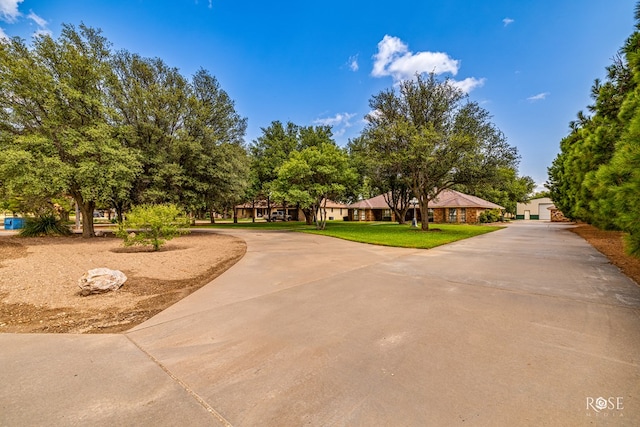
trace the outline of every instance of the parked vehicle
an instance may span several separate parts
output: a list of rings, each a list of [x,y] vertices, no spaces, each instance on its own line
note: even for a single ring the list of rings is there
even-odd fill
[[[287,214],[286,213],[286,216],[284,211],[276,211],[271,214],[270,219],[271,221],[275,221],[279,220],[283,221],[285,220],[289,221],[292,219],[291,215]]]

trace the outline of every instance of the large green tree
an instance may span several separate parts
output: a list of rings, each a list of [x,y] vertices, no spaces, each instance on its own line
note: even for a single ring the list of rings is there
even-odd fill
[[[174,68],[168,66],[159,58],[149,59],[125,51],[121,51],[112,57],[112,66],[117,79],[113,81],[110,101],[120,116],[122,129],[121,138],[123,144],[139,153],[142,164],[142,171],[130,193],[123,197],[114,197],[116,210],[124,210],[128,202],[135,205],[147,203],[180,203],[185,180],[180,158],[183,151],[188,150],[189,140],[182,144],[178,143],[180,132],[185,121],[189,97],[188,81]]]
[[[481,184],[471,183],[458,187],[461,191],[475,195],[504,207],[504,212],[516,216],[517,203],[525,203],[529,201],[535,188],[535,182],[530,176],[518,176],[516,168],[500,168],[498,171],[498,179],[488,184]]]
[[[278,169],[289,157],[292,152],[298,150],[300,146],[299,139],[299,126],[289,121],[285,126],[279,121],[273,121],[270,126],[266,128],[262,128],[262,135],[250,146],[252,185],[252,193],[253,199],[258,198],[266,199],[267,203],[267,210],[270,214],[273,192],[273,184],[278,177]]]
[[[388,175],[405,180],[418,201],[422,213],[428,212],[429,203],[444,190],[458,185],[491,183],[500,180],[499,171],[504,168],[513,168],[517,165],[518,157],[516,149],[508,145],[504,136],[490,120],[489,113],[474,102],[469,101],[463,92],[448,80],[439,81],[432,72],[426,77],[418,75],[414,79],[401,82],[398,89],[384,90],[370,100],[371,113],[367,116],[368,124],[362,133],[375,162],[386,165]],[[422,220],[422,230],[428,230],[428,220]]]
[[[605,83],[596,80],[590,92],[594,101],[588,108],[593,115],[578,114],[578,119],[570,123],[570,132],[560,143],[560,152],[549,169],[548,188],[555,203],[568,217],[584,221],[605,229],[615,228],[628,232],[628,251],[640,256],[640,212],[637,208],[640,194],[640,179],[638,175],[640,168],[640,101],[640,24],[640,2],[636,7],[636,30],[628,39],[608,69]]]
[[[412,199],[411,176],[404,162],[398,161],[397,147],[392,136],[386,141],[373,141],[366,139],[372,135],[366,133],[349,142],[349,149],[352,163],[358,172],[361,180],[361,189],[368,194],[358,195],[364,198],[372,197],[376,194],[382,194],[386,203],[393,212],[399,224],[404,224],[407,212],[411,207],[410,200]]]
[[[292,152],[289,158],[278,169],[278,178],[275,182],[274,189],[291,201],[310,212],[315,213],[316,227],[321,230],[326,228],[326,206],[327,200],[339,200],[356,179],[356,172],[350,167],[349,158],[345,150],[338,147],[332,141],[309,146],[299,151]]]
[[[262,129],[262,135],[250,146],[251,162],[251,174],[253,178],[252,196],[266,199],[268,212],[274,196],[278,196],[285,207],[289,203],[299,203],[296,201],[287,199],[288,193],[284,191],[277,191],[275,182],[279,179],[278,169],[288,160],[292,153],[300,151],[310,147],[319,147],[326,143],[335,144],[332,138],[332,131],[330,126],[299,126],[291,122],[284,125],[279,121],[273,121],[269,127]],[[308,223],[311,224],[315,212],[308,207],[300,205]]]
[[[0,196],[29,203],[32,212],[59,196],[70,195],[76,200],[83,215],[83,234],[93,236],[93,210],[98,206],[113,206],[122,220],[122,213],[131,206],[146,203],[174,203],[191,212],[228,208],[243,197],[248,175],[248,160],[243,140],[247,121],[236,113],[233,102],[214,77],[204,70],[199,70],[190,81],[158,58],[150,59],[124,51],[113,53],[100,31],[82,25],[78,28],[66,25],[57,41],[48,36],[36,38],[31,48],[18,38],[0,44],[0,136],[2,155],[0,159]]]
[[[249,161],[243,140],[247,124],[246,118],[242,118],[235,110],[233,102],[225,91],[221,89],[216,79],[205,70],[201,69],[194,76],[191,82],[189,99],[183,131],[180,135],[178,144],[180,148],[178,161],[182,166],[185,182],[181,198],[182,205],[192,210],[208,210],[214,219],[214,213],[228,210],[243,199],[249,183]]]
[[[83,236],[93,236],[93,210],[106,193],[126,191],[133,184],[140,166],[136,152],[121,144],[119,137],[120,129],[113,124],[120,121],[116,112],[109,108],[104,89],[112,79],[109,44],[99,31],[82,25],[78,28],[65,24],[58,40],[46,35],[35,38],[30,49],[22,39],[14,38],[0,43],[0,130],[4,143],[0,160],[0,181],[6,193],[41,198],[51,198],[61,194],[71,194],[83,215]]]

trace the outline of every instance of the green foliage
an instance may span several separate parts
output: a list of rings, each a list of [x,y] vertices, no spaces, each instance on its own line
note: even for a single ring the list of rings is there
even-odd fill
[[[294,151],[278,170],[278,178],[274,184],[274,188],[280,197],[316,213],[316,225],[318,229],[324,229],[327,221],[325,207],[327,200],[338,200],[343,196],[347,188],[356,180],[356,172],[350,168],[348,156],[345,151],[336,146],[335,142],[330,140],[316,145],[312,145],[300,151]]]
[[[604,229],[619,229],[629,233],[626,248],[629,253],[640,256],[640,151],[640,62],[640,32],[636,31],[628,39],[611,66],[607,68],[607,79],[603,84],[597,79],[592,88],[593,105],[588,108],[595,114],[590,118],[579,112],[578,119],[570,124],[571,133],[560,142],[560,152],[549,169],[549,180],[548,187],[555,204],[569,218],[583,220]],[[640,29],[640,13],[636,17]]]
[[[163,204],[159,205],[141,205],[133,208],[126,216],[126,220],[119,224],[116,234],[118,237],[123,239],[125,246],[139,245],[150,246],[156,251],[167,241],[179,235],[189,233],[188,229],[190,221],[176,205],[170,204]]]
[[[348,167],[349,159],[344,150],[338,149],[332,137],[331,126],[314,126],[302,127],[289,122],[284,126],[280,121],[273,121],[270,127],[262,129],[263,135],[250,147],[251,155],[252,197],[266,199],[269,209],[273,200],[289,204],[298,204],[305,214],[308,225],[315,216],[318,227],[323,227],[326,220],[315,215],[324,196],[337,201],[349,192],[355,184],[354,172]],[[329,175],[335,173],[334,178]]]
[[[502,217],[501,212],[497,209],[493,209],[491,210],[486,210],[480,213],[478,217],[479,222],[482,223],[492,223],[500,221]]]
[[[479,184],[473,183],[456,187],[461,191],[473,195],[492,202],[504,207],[506,213],[516,214],[517,203],[525,203],[534,198],[543,197],[548,197],[548,195],[531,195],[535,187],[535,182],[529,176],[519,177],[515,168],[501,168],[498,172],[499,180],[492,182]]]
[[[367,116],[368,124],[363,132],[361,145],[370,159],[370,174],[383,190],[407,194],[407,188],[419,200],[421,212],[427,212],[429,203],[444,190],[459,185],[484,185],[500,181],[500,170],[517,167],[518,156],[516,149],[508,145],[504,136],[490,121],[488,112],[475,103],[469,101],[461,90],[447,80],[440,82],[432,72],[427,78],[417,75],[414,80],[401,82],[398,90],[392,89],[383,91],[370,99],[370,107],[373,112]],[[428,230],[429,221],[422,221],[423,230]],[[401,195],[393,198],[400,201]]]
[[[84,236],[94,236],[92,214],[96,206],[114,206],[120,219],[130,204],[174,202],[191,211],[230,207],[241,198],[247,185],[248,160],[243,141],[247,121],[235,112],[233,101],[206,70],[199,70],[190,81],[159,59],[147,59],[125,51],[112,52],[110,44],[99,30],[84,26],[64,25],[60,37],[39,36],[30,45],[16,37],[0,43],[0,140],[4,149],[0,161],[0,197],[19,200],[21,209],[38,213],[54,199],[69,195],[75,199],[82,213]]]
[[[69,194],[76,200],[83,214],[83,235],[93,236],[93,208],[110,189],[130,186],[138,170],[137,158],[130,149],[122,145],[118,137],[119,129],[114,124],[121,121],[110,107],[105,89],[113,78],[109,63],[110,45],[99,31],[82,25],[78,28],[65,24],[58,40],[46,35],[35,38],[31,47],[16,37],[0,45],[0,127],[10,138],[5,154],[0,159],[0,180],[10,193],[33,203]]]
[[[32,218],[27,218],[24,227],[20,230],[19,235],[22,237],[28,237],[51,236],[60,235],[64,236],[73,234],[69,228],[62,220],[57,218],[54,214],[48,213]]]

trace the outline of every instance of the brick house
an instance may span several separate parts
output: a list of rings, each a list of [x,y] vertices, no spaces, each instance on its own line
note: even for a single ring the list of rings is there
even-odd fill
[[[475,196],[466,194],[453,190],[443,190],[438,197],[429,203],[429,221],[436,223],[463,223],[474,224],[479,222],[479,214],[487,210],[496,209],[504,209],[503,207]],[[395,215],[386,203],[383,194],[375,197],[357,202],[349,205],[349,221],[396,221]],[[410,221],[413,217],[413,208],[407,212],[406,220]],[[421,219],[420,209],[416,206],[416,216]]]
[[[281,203],[276,203],[272,202],[270,206],[270,213],[265,200],[259,200],[254,202],[249,202],[235,206],[235,211],[237,219],[247,218],[266,219],[272,214],[279,211],[286,211],[286,215],[291,215],[292,221],[304,221],[305,217],[304,213],[294,205],[288,205],[285,209]],[[348,206],[328,199],[324,208],[327,220],[342,220],[348,215]]]

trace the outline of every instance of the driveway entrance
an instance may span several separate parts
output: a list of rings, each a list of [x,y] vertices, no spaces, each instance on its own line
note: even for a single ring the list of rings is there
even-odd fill
[[[582,239],[567,230],[568,225],[518,221],[502,230],[430,250],[386,248],[297,233],[232,231],[249,243],[246,257],[216,280],[123,336],[0,336],[0,404],[0,424],[105,425],[136,421],[137,425],[170,425],[177,420],[192,425],[281,426],[481,425],[486,426],[540,425],[640,425],[640,288]],[[86,357],[100,350],[101,357],[119,356],[99,367],[89,364]],[[77,395],[88,381],[96,385],[89,402]],[[118,387],[112,387],[109,378],[118,378]],[[53,400],[33,399],[36,394]],[[48,381],[37,382],[39,374]]]

